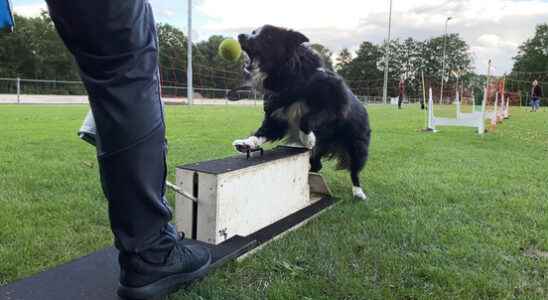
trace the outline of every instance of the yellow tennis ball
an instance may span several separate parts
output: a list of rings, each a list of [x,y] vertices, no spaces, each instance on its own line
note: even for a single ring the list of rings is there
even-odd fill
[[[223,58],[229,61],[236,61],[240,58],[242,50],[240,45],[239,42],[233,39],[226,39],[221,42],[221,43],[219,47],[219,55]]]

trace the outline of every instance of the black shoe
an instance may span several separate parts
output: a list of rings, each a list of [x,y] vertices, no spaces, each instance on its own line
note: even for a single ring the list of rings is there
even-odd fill
[[[128,299],[148,299],[163,296],[173,292],[186,285],[205,276],[211,263],[211,254],[208,248],[193,241],[189,240],[179,240],[173,248],[166,259],[165,263],[160,265],[148,263],[136,254],[120,254],[120,263],[121,269],[120,280],[120,284],[117,292],[120,297]]]

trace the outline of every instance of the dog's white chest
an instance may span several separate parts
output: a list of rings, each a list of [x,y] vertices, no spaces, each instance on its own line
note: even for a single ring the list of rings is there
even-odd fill
[[[288,143],[298,143],[302,142],[300,138],[300,123],[303,115],[307,113],[309,109],[305,103],[301,102],[297,102],[286,108],[281,108],[273,112],[274,117],[280,120],[287,121],[289,126],[287,134],[287,139]]]
[[[290,128],[295,126],[298,127],[303,115],[308,112],[308,107],[305,103],[301,102],[296,102],[289,106],[290,107],[281,108],[273,112],[273,116],[278,119],[286,121],[290,124]]]

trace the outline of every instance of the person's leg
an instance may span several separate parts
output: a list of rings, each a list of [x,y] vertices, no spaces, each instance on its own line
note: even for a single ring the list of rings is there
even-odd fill
[[[165,170],[165,131],[158,87],[157,52],[152,15],[146,1],[128,1],[84,0],[60,1],[48,0],[50,13],[62,38],[75,57],[81,71],[81,76],[87,89],[97,128],[97,148],[102,186],[109,201],[109,214],[119,250],[134,252],[144,252],[164,243],[171,244],[176,235],[168,225],[172,213],[163,196]]]
[[[164,195],[166,168],[165,126],[159,88],[158,49],[155,25],[150,5],[146,0],[70,0],[47,0],[50,14],[61,37],[74,56],[79,66],[82,79],[88,92],[91,106],[97,127],[97,151],[102,187],[109,202],[109,215],[116,246],[120,251],[120,261],[122,269],[121,282],[138,259],[145,264],[171,264],[172,259],[176,264],[182,261],[176,257],[181,249],[174,227],[169,224],[172,214]],[[205,265],[210,259],[207,250],[197,248],[187,253],[195,254],[183,269],[189,271],[194,264]],[[135,281],[137,285],[146,285],[164,276],[159,273],[148,279],[146,275],[155,271],[144,268],[142,277]]]

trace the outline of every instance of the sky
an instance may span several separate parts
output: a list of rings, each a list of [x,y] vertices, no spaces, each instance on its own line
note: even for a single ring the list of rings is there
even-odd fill
[[[355,51],[363,40],[380,43],[387,38],[388,24],[389,1],[343,0],[330,1],[324,0],[193,0],[193,36],[198,40],[203,40],[214,34],[220,34],[230,37],[236,37],[238,33],[246,33],[264,24],[270,24],[299,30],[309,37],[311,42],[323,44],[336,53],[345,48]],[[392,25],[392,38],[404,39],[408,37],[423,40],[443,34],[445,21],[449,15],[454,18],[448,23],[448,33],[458,33],[470,46],[476,72],[485,74],[489,58],[493,60],[496,74],[500,75],[511,70],[518,46],[534,35],[535,25],[548,21],[548,0],[393,0]],[[150,0],[158,22],[171,24],[187,32],[187,0]],[[12,0],[15,12],[27,16],[34,16],[47,7],[43,0]]]

